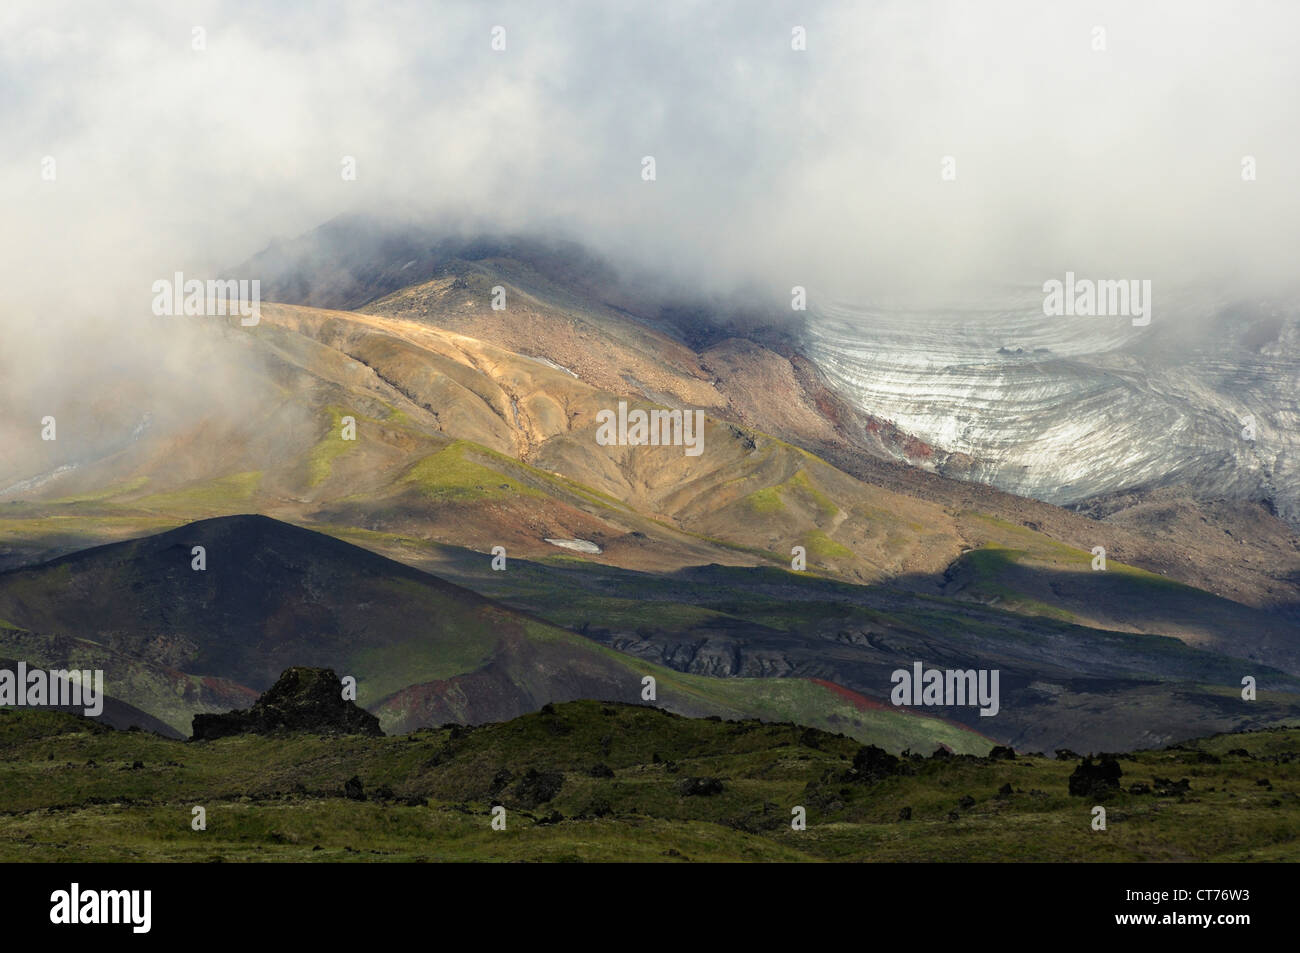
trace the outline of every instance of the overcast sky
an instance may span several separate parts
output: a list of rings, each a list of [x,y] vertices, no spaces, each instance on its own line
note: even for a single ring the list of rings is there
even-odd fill
[[[107,4],[9,1],[0,7],[0,115],[5,257],[28,280],[80,285],[92,295],[178,269],[211,270],[241,261],[274,237],[292,237],[345,210],[398,208],[467,214],[502,226],[564,230],[610,252],[695,267],[723,283],[748,273],[870,289],[876,283],[1095,270],[1141,278],[1169,268],[1267,278],[1290,269],[1297,242],[1300,58],[1295,55],[1300,5],[1293,3],[923,3],[687,3],[192,3],[167,0]],[[1241,161],[1256,156],[1258,181],[1242,182]],[[657,182],[641,180],[644,155],[656,157]],[[806,28],[807,50],[791,50],[793,27]],[[506,50],[491,49],[492,27],[505,27]],[[955,158],[956,181],[940,178],[944,155]],[[39,176],[46,155],[58,163],[53,183]],[[356,181],[339,174],[346,155],[356,159]],[[193,49],[193,28],[205,30],[206,50]],[[1105,51],[1095,51],[1095,26],[1104,29]]]

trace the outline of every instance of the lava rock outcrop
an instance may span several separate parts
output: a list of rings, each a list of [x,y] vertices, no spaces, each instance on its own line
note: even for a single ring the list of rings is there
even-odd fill
[[[251,708],[219,714],[197,714],[192,721],[192,740],[211,740],[241,734],[267,734],[298,731],[322,734],[354,734],[382,736],[379,719],[343,697],[341,679],[330,669],[293,667],[284,671],[274,685],[257,700]]]

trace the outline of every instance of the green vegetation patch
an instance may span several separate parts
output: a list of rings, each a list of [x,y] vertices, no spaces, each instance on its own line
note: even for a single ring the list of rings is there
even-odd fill
[[[820,530],[811,530],[803,535],[801,541],[810,555],[820,559],[838,559],[849,558],[854,555],[851,550],[832,539],[824,532]]]
[[[136,500],[133,505],[152,511],[181,512],[188,516],[199,514],[216,515],[238,511],[253,499],[263,479],[262,471],[245,471],[170,492],[149,495]]]
[[[348,416],[341,407],[332,405],[325,408],[330,417],[331,422],[328,432],[311,450],[308,457],[308,486],[314,488],[329,478],[336,459],[355,448],[357,441],[342,439],[343,416]],[[356,419],[356,414],[350,414]]]
[[[474,457],[488,453],[486,449],[467,441],[456,440],[440,450],[421,459],[406,471],[401,482],[416,486],[428,499],[439,502],[474,502],[507,497],[511,495],[544,496],[540,492],[499,470],[484,464]]]
[[[763,488],[753,492],[742,498],[741,503],[752,512],[761,516],[770,516],[784,511],[787,505],[786,496],[801,498],[812,506],[822,519],[832,519],[839,513],[839,509],[830,498],[813,483],[806,470],[800,469],[786,481],[780,484]]]
[[[379,862],[392,861],[968,861],[1033,862],[1296,861],[1300,855],[1300,727],[1234,733],[1119,757],[1120,787],[1102,795],[1071,796],[1068,783],[1079,762],[1020,754],[1013,760],[933,755],[926,749],[897,761],[868,756],[862,745],[842,735],[787,724],[683,718],[649,707],[577,700],[491,726],[426,730],[402,737],[241,736],[200,743],[172,742],[143,732],[117,732],[73,715],[27,709],[0,710],[0,861],[208,861]],[[1107,830],[1093,830],[1093,806],[1100,802],[1107,810]],[[206,831],[191,829],[195,804],[206,807]],[[492,828],[493,804],[505,808],[505,830]],[[362,787],[348,798],[344,786],[354,777]],[[801,831],[790,823],[800,813],[807,819]]]

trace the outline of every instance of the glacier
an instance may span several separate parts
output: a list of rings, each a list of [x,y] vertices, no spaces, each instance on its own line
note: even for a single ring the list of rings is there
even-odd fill
[[[1124,316],[1047,316],[1040,288],[1026,285],[964,294],[957,299],[925,306],[885,301],[863,303],[832,300],[810,304],[802,347],[842,395],[863,412],[887,420],[943,452],[969,456],[961,475],[1024,496],[1068,506],[1115,492],[1163,486],[1183,486],[1195,497],[1267,500],[1283,518],[1300,523],[1300,312],[1295,304],[1276,301],[1230,302],[1187,290],[1157,297],[1152,324],[1137,328]]]

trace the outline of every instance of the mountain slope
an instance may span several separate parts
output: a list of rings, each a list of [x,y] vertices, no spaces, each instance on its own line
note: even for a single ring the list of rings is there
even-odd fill
[[[40,566],[0,575],[1,655],[22,647],[29,664],[104,668],[107,693],[157,716],[183,732],[194,713],[248,706],[227,704],[233,686],[251,694],[269,687],[282,670],[298,664],[326,668],[356,678],[358,703],[371,708],[389,730],[407,731],[445,721],[475,722],[532,711],[546,703],[586,697],[640,700],[647,675],[657,679],[657,703],[682,713],[736,716],[746,714],[832,727],[895,746],[943,741],[964,751],[988,745],[969,730],[903,712],[874,710],[826,686],[753,680],[727,682],[679,673],[622,654],[446,582],[330,537],[256,515],[201,521],[157,536],[93,549]],[[198,692],[178,694],[172,685],[140,676],[141,667],[202,686]],[[207,569],[192,569],[194,547],[203,546]]]
[[[859,478],[962,511],[976,498],[981,511],[1034,526],[1065,545],[1086,550],[1101,544],[1117,559],[1247,604],[1300,614],[1300,539],[1264,497],[1228,499],[1185,466],[1162,468],[1156,482],[1182,484],[1155,490],[1148,484],[1101,504],[1090,499],[1086,511],[1105,523],[976,483],[938,478],[927,469],[977,478],[993,461],[940,449],[894,427],[901,409],[918,413],[935,381],[912,374],[921,359],[941,368],[944,381],[971,370],[1007,392],[984,416],[984,424],[1001,426],[1011,419],[1044,356],[1025,346],[1019,355],[994,353],[1016,336],[987,345],[971,312],[889,313],[840,335],[862,356],[907,364],[911,391],[900,391],[889,375],[873,384],[891,397],[878,407],[847,383],[838,362],[845,348],[818,346],[834,330],[819,313],[807,319],[761,300],[688,298],[642,276],[622,274],[577,246],[520,238],[442,239],[421,228],[396,229],[361,217],[343,217],[247,263],[243,270],[262,275],[279,299],[354,308],[422,321],[578,369],[585,379],[615,392],[670,393],[717,416],[794,442]],[[1278,358],[1275,337],[1289,326],[1278,318],[1245,311],[1220,315],[1226,329],[1209,340],[1231,339],[1246,367]],[[1170,387],[1164,387],[1119,426],[1126,433],[1170,405],[1186,425],[1190,419]],[[1170,340],[1168,320],[1152,329],[1160,339],[1145,350],[1194,357],[1206,335],[1200,327],[1186,341]],[[1052,470],[1074,452],[1039,453],[1037,438],[1023,452],[1038,454],[1047,469],[1026,475],[1005,466],[999,472],[1054,487]],[[1093,321],[1034,332],[1070,340],[1077,351],[1106,330]],[[1277,440],[1234,441],[1233,452],[1259,458],[1280,453]],[[952,413],[934,418],[943,425],[983,426],[958,399]],[[1094,472],[1128,440],[1085,454],[1077,465]],[[1229,465],[1225,471],[1248,483],[1260,476],[1257,465]],[[492,311],[489,291],[498,285],[506,289],[506,311]],[[1167,440],[1160,431],[1137,456],[1158,456]],[[1285,420],[1277,400],[1264,409],[1269,419]],[[1005,309],[995,317],[1004,325],[1025,321]],[[1275,388],[1285,381],[1275,374],[1251,384]],[[1042,422],[1032,413],[1015,425],[1032,430]],[[962,527],[970,545],[979,545],[980,530]],[[1205,445],[1191,448],[1188,459],[1213,455]],[[893,344],[884,349],[861,348],[874,337]],[[1087,439],[1104,441],[1105,428],[1099,426]],[[946,366],[941,355],[966,348]],[[1211,377],[1223,378],[1221,362],[1208,370]],[[1113,421],[1115,408],[1093,401]],[[1214,412],[1208,426],[1219,428],[1223,414]],[[1202,399],[1204,388],[1192,386],[1190,399]],[[1234,438],[1240,422],[1229,414]]]

